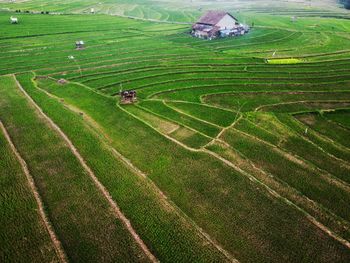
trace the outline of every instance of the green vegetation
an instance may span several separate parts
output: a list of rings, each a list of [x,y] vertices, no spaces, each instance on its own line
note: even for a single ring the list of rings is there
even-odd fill
[[[108,204],[66,144],[32,106],[27,101],[16,86],[13,78],[5,76],[5,81],[1,83],[0,117],[13,140],[14,144],[26,162],[47,210],[48,215],[69,258],[74,261],[93,261],[103,257],[107,261],[119,260],[134,261],[148,261],[120,221],[116,218]]]
[[[267,62],[269,64],[296,64],[301,63],[304,61],[299,59],[293,58],[281,58],[279,59],[268,59]]]
[[[62,129],[72,141],[100,181],[107,189],[145,242],[159,259],[166,262],[170,262],[174,259],[185,262],[199,260],[204,262],[225,261],[225,257],[212,246],[208,244],[206,239],[194,228],[192,223],[179,216],[177,212],[164,202],[164,198],[155,189],[147,178],[134,173],[114,153],[111,147],[120,150],[115,143],[111,144],[111,135],[107,134],[102,125],[97,127],[95,122],[89,122],[77,112],[67,109],[62,102],[51,98],[34,86],[31,80],[33,74],[24,74],[17,77],[26,90],[40,106]],[[124,113],[114,112],[112,119],[102,118],[111,123],[118,119],[118,124],[125,124],[120,126],[123,133],[114,134],[113,137],[120,138],[126,138],[130,135],[128,127],[122,127],[128,123]],[[105,114],[110,107],[115,108],[114,100],[98,96],[102,105],[108,103],[99,110],[98,114]],[[85,96],[78,100],[89,107],[91,94],[88,90],[83,89]],[[131,144],[125,144],[123,140],[119,140],[125,151]],[[135,155],[131,152],[129,156],[134,163]],[[147,158],[147,153],[140,153],[142,158]],[[58,84],[52,83],[55,88],[61,88]],[[70,87],[81,89],[79,86],[73,85]],[[161,159],[158,165],[162,166]],[[143,137],[139,135],[139,141]],[[143,151],[148,149],[151,145]]]
[[[328,243],[327,239],[323,234],[301,215],[292,208],[278,200],[272,199],[263,189],[257,188],[246,178],[203,153],[192,153],[173,143],[164,138],[141,122],[132,118],[115,105],[115,100],[98,94],[93,91],[74,84],[59,85],[51,80],[39,80],[39,86],[77,108],[98,123],[111,140],[111,144],[125,156],[133,161],[135,165],[145,171],[154,182],[161,187],[179,207],[212,235],[231,252],[239,253],[239,257],[247,257],[254,261],[255,259],[265,257],[264,261],[271,261],[270,254],[272,249],[276,259],[282,257],[286,248],[284,244],[276,249],[271,247],[256,254],[252,252],[257,244],[249,242],[243,242],[242,238],[253,234],[265,244],[281,243],[277,240],[282,236],[276,236],[263,226],[269,222],[274,224],[277,232],[287,231],[288,235],[297,239],[290,239],[289,246],[299,246],[298,236],[292,233],[301,227],[306,231],[318,232],[316,236],[310,233],[308,243],[311,250],[315,247],[314,242]],[[236,229],[238,235],[232,235],[225,230],[229,226]],[[135,143],[126,144],[119,138],[127,138]],[[240,202],[234,206],[230,204],[239,198]],[[239,252],[233,244],[241,243]],[[197,205],[193,206],[190,200],[194,200]],[[223,204],[222,200],[232,200]],[[320,254],[320,261],[322,261],[324,256]],[[147,140],[142,139],[147,133]],[[313,239],[317,236],[323,240]],[[249,219],[245,214],[250,213]],[[189,171],[187,167],[192,167]],[[299,222],[297,227],[295,222]],[[243,219],[246,223],[242,224]],[[163,105],[159,103],[155,105]]]
[[[325,113],[324,115],[326,118],[339,124],[346,128],[350,128],[350,114],[349,110],[337,110],[339,111],[329,112]]]
[[[161,262],[224,262],[236,259],[240,262],[350,262],[350,141],[350,56],[350,14],[340,5],[328,0],[314,1],[231,1],[137,0],[133,1],[87,0],[62,1],[30,0],[26,1],[0,1],[0,118],[19,153],[26,162],[44,205],[44,211],[69,260],[73,262],[129,262],[150,261],[141,248],[140,242]],[[0,231],[0,261],[57,261],[57,256],[21,167],[2,132],[0,133],[0,173],[7,175],[0,178],[1,224],[9,227]],[[208,9],[221,9],[229,11],[242,22],[252,26],[248,35],[209,41],[193,38],[189,33],[191,22]],[[31,98],[68,138],[111,198],[108,202],[64,138],[49,123],[17,86],[17,79]],[[120,104],[120,92],[131,89],[137,91],[137,102],[128,105]],[[111,208],[111,200],[116,203],[134,231],[127,229]],[[80,50],[75,49],[76,40],[84,40],[86,47]],[[9,24],[9,16],[18,16],[19,25]]]
[[[0,186],[2,190],[0,198],[0,205],[1,213],[0,222],[4,229],[0,233],[1,250],[0,255],[1,261],[5,262],[10,261],[15,258],[19,261],[43,262],[54,261],[58,260],[54,247],[46,230],[42,219],[37,211],[38,208],[28,182],[14,154],[6,140],[2,131],[0,134],[0,175]],[[7,79],[1,78],[2,85],[11,84]]]

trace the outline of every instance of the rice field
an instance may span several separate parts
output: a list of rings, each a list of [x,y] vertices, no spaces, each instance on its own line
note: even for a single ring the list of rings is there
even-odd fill
[[[1,224],[8,227],[0,229],[0,262],[311,262],[350,262],[350,72],[349,13],[342,6],[331,1],[269,1],[269,7],[259,1],[234,1],[230,2],[192,1],[186,5],[183,1],[79,1],[0,1],[0,173],[0,190]],[[204,11],[215,7],[227,10],[252,27],[248,35],[209,41],[194,38],[189,35],[190,26]],[[129,89],[137,91],[137,102],[126,105],[120,103],[120,92]],[[85,41],[85,48],[77,51],[74,43],[79,40]],[[9,24],[10,15],[18,17],[20,24]]]

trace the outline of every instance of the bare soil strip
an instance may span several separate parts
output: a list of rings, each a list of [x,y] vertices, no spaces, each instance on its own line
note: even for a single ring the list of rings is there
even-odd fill
[[[14,76],[17,85],[22,92],[28,99],[33,105],[41,114],[53,129],[57,131],[59,134],[65,141],[72,152],[76,157],[103,195],[107,200],[113,209],[116,216],[120,219],[132,236],[137,243],[151,262],[159,262],[156,258],[150,251],[131,225],[130,221],[125,217],[116,203],[112,198],[109,192],[105,188],[99,181],[93,172],[87,164],[83,158],[69,139],[57,125],[50,119],[26,92],[21,85]]]
[[[57,255],[60,260],[60,262],[64,263],[68,262],[67,257],[60,242],[55,233],[53,228],[46,215],[44,208],[43,203],[39,194],[33,178],[30,174],[29,170],[25,161],[21,156],[17,150],[10,137],[6,129],[0,120],[0,127],[13,152],[18,160],[25,175],[28,181],[29,186],[34,196],[38,206],[38,211],[40,215],[49,234],[54,246]]]
[[[243,119],[243,115],[240,113],[238,111],[235,119],[233,123],[229,126],[222,129],[215,138],[201,148],[205,149],[208,146],[212,145],[215,141],[219,140],[219,141],[223,142],[224,141],[220,139],[220,138],[224,132],[225,132],[236,125],[241,119],[242,117]]]

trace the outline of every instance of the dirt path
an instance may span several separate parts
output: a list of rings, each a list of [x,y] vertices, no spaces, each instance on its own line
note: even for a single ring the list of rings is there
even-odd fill
[[[221,141],[220,136],[221,138],[222,134],[228,130],[236,125],[243,117],[241,113],[237,112],[236,118],[235,119],[233,123],[229,126],[224,128],[219,132],[215,138],[208,143],[202,147],[204,149],[209,146],[213,144],[214,143],[216,142],[214,141]]]
[[[33,178],[30,174],[29,170],[25,161],[21,156],[17,150],[10,137],[6,129],[0,120],[0,127],[13,152],[18,160],[24,173],[26,177],[30,188],[33,194],[38,206],[38,210],[39,214],[42,219],[52,241],[57,255],[60,261],[60,262],[64,263],[68,262],[67,257],[60,242],[55,233],[53,228],[46,215],[44,208],[43,203],[37,189]]]
[[[105,188],[99,181],[93,172],[87,164],[83,158],[69,139],[61,129],[49,118],[35,102],[27,93],[20,84],[17,80],[13,74],[16,81],[18,87],[31,103],[40,113],[52,128],[57,131],[59,135],[63,138],[67,145],[75,156],[96,185],[103,195],[107,200],[111,207],[112,207],[115,214],[122,222],[126,228],[130,233],[136,242],[140,247],[148,258],[149,258],[151,262],[159,262],[156,258],[150,251],[136,232],[132,226],[130,222],[124,215],[116,203],[112,198],[109,192]]]

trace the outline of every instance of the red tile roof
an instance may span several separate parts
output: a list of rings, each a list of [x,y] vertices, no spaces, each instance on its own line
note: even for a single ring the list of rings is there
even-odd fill
[[[236,20],[238,20],[235,18],[227,12],[221,11],[209,11],[201,17],[197,23],[202,24],[212,25],[216,25],[225,15],[229,15],[230,16]]]

